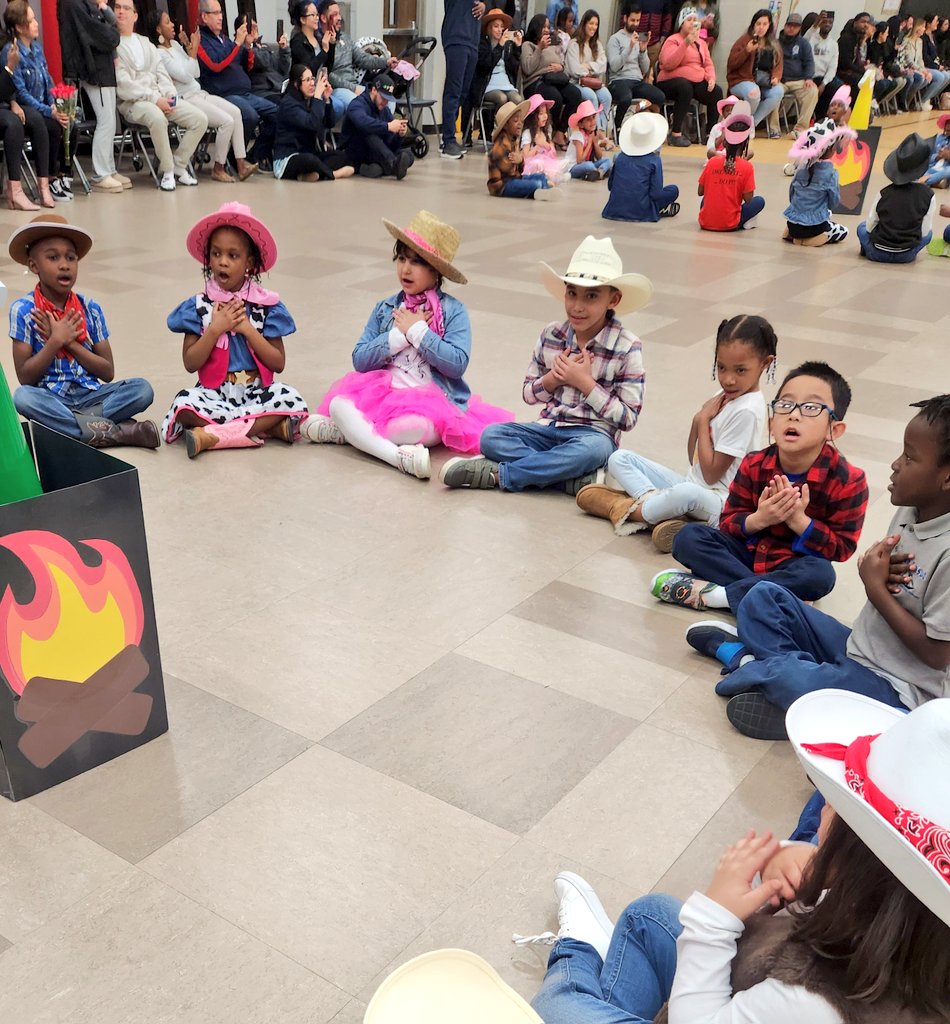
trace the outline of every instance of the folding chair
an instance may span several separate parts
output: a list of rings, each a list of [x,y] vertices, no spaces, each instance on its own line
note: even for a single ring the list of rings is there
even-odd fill
[[[691,134],[692,140],[701,145],[704,140],[705,127],[704,122],[703,109],[695,98],[690,103],[684,127],[690,135],[688,125],[692,122],[693,130]],[[662,107],[663,114],[672,128],[672,118],[676,103],[668,100]]]
[[[780,127],[785,135],[789,134],[790,130],[798,121],[800,110],[796,97],[792,93],[787,93],[783,98],[779,105],[778,112],[778,116]],[[790,120],[790,114],[794,109],[794,120]]]

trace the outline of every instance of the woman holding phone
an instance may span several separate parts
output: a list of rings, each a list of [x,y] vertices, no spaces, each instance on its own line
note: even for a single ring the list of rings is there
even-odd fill
[[[557,36],[552,33],[546,14],[536,14],[528,24],[522,45],[521,62],[524,96],[529,97],[539,92],[544,99],[552,101],[551,116],[554,129],[554,142],[561,150],[567,147],[566,131],[568,127],[568,119],[577,109],[583,98],[579,88],[571,83],[564,67],[565,57]]]
[[[315,76],[305,64],[294,64],[291,69],[289,83],[278,110],[277,129],[274,150],[274,174],[275,178],[313,182],[329,180],[352,176],[355,172],[353,162],[344,148],[327,152],[325,138],[333,123],[333,112],[328,100],[330,89],[326,68],[320,68]]]
[[[293,65],[302,64],[306,65],[315,77],[322,66],[332,71],[335,40],[335,32],[326,31],[321,39],[318,35],[319,18],[316,4],[307,0],[291,0],[289,11],[294,28],[291,37],[291,54]]]
[[[768,10],[762,9],[754,14],[748,30],[733,45],[727,60],[727,83],[731,94],[749,103],[755,124],[760,125],[780,105],[785,93],[781,82],[783,67],[782,49],[776,43],[772,15]]]

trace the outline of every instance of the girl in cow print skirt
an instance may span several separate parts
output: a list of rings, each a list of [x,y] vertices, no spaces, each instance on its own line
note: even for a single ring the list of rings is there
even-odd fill
[[[297,390],[273,378],[285,366],[284,337],[297,331],[294,321],[277,294],[260,286],[259,274],[271,270],[278,254],[271,232],[241,203],[226,203],[215,213],[202,218],[189,232],[186,244],[189,253],[203,265],[205,289],[181,303],[167,318],[169,330],[184,334],[183,359],[186,370],[198,373],[198,385],[178,392],[163,422],[163,437],[170,443],[184,433],[189,459],[208,449],[259,447],[267,436],[292,444],[309,409]]]

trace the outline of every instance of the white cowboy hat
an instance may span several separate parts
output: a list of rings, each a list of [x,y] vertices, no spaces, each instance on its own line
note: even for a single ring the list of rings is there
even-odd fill
[[[643,112],[624,120],[619,135],[619,144],[623,153],[632,157],[648,155],[657,151],[666,140],[669,130],[669,125],[665,117],[656,113]]]
[[[932,699],[908,714],[858,694],[835,690],[821,690],[801,696],[787,711],[786,731],[804,769],[826,800],[883,864],[936,916],[950,926],[950,757],[950,698]],[[838,744],[848,747],[857,742],[849,753],[849,770],[841,758],[805,749],[804,744]],[[868,736],[872,737],[865,772],[855,771],[852,753]],[[874,796],[874,789],[884,796],[884,802]]]
[[[640,309],[651,300],[653,293],[653,283],[645,276],[634,273],[624,274],[620,257],[616,251],[610,238],[597,239],[589,234],[576,249],[565,274],[559,274],[547,264],[542,262],[542,281],[549,292],[560,301],[564,299],[564,284],[592,287],[611,286],[622,293],[622,297],[615,309],[617,316]]]
[[[383,981],[372,998],[365,1012],[364,1024],[543,1024],[542,1020],[524,999],[506,984],[486,961],[471,952],[455,949],[445,949],[424,954],[399,967]]]

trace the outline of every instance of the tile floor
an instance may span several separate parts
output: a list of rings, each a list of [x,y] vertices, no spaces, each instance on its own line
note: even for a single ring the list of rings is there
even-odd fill
[[[356,1024],[378,980],[403,959],[439,945],[465,946],[485,955],[518,990],[530,996],[544,971],[542,956],[510,944],[511,931],[534,932],[556,924],[550,881],[565,866],[593,880],[611,913],[655,886],[682,895],[704,884],[717,849],[749,825],[788,832],[809,789],[786,745],[750,742],[730,730],[714,692],[715,667],[691,654],[681,638],[690,614],[654,603],[646,583],[666,562],[643,537],[619,539],[563,496],[451,492],[395,473],[349,449],[268,445],[263,451],[212,454],[190,463],[180,448],[126,454],[140,470],[171,722],[167,737],[33,799],[0,807],[0,1019],[18,1024],[123,1024],[127,1022]],[[313,402],[349,367],[349,352],[374,301],[395,290],[383,215],[403,223],[424,206],[458,226],[464,240],[457,261],[473,283],[456,291],[472,312],[476,344],[468,378],[474,389],[530,418],[520,399],[521,377],[540,327],[560,313],[537,280],[538,259],[562,266],[584,233],[611,234],[628,267],[652,276],[656,299],[627,322],[643,339],[648,384],[642,421],[624,443],[672,464],[682,464],[689,418],[711,389],[712,339],[719,321],[740,311],[766,314],[778,329],[782,369],[810,356],[827,359],[851,378],[855,396],[843,449],[869,472],[873,493],[864,540],[879,538],[890,516],[884,485],[912,401],[946,389],[947,262],[923,255],[913,267],[872,266],[857,259],[855,242],[814,253],[779,242],[787,180],[780,173],[785,147],[760,140],[755,146],[760,190],[769,202],[758,230],[725,236],[700,234],[695,224],[699,149],[666,157],[667,177],[684,191],[681,217],[654,227],[601,221],[604,187],[572,182],[567,203],[555,207],[488,199],[480,153],[453,164],[430,154],[402,184],[354,180],[319,186],[258,180],[233,188],[208,183],[167,197],[142,183],[130,194],[79,199],[63,213],[94,230],[97,245],[80,270],[80,289],[102,301],[121,375],[147,375],[155,385],[157,420],[187,376],[163,318],[201,279],[182,242],[192,221],[225,200],[249,201],[279,239],[280,261],[271,279],[298,321],[285,376]],[[823,608],[850,620],[863,599],[853,561]],[[905,119],[885,131],[878,163],[914,123],[932,135],[932,118]],[[8,259],[1,274],[13,296],[33,286]],[[2,213],[0,236],[22,216]]]

